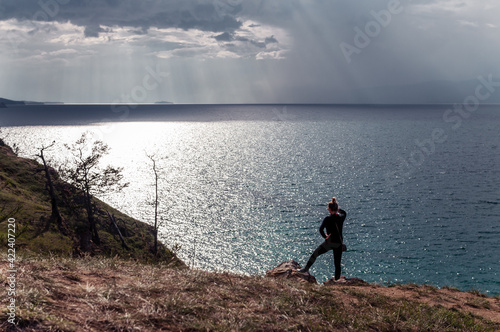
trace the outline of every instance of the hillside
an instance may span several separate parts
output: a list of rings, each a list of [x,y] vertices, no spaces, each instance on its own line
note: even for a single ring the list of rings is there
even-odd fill
[[[25,103],[26,102],[20,101],[16,101],[3,98],[0,98],[0,103],[1,103],[5,105],[24,105]]]
[[[0,322],[0,329],[15,331],[227,331],[472,331],[500,331],[500,298],[486,298],[475,292],[464,293],[454,289],[437,289],[429,286],[403,285],[388,287],[366,284],[357,285],[337,284],[326,286],[288,279],[275,279],[258,276],[244,276],[225,273],[215,273],[186,269],[172,269],[163,264],[147,264],[114,258],[86,257],[82,259],[24,257],[17,261],[16,318],[19,324],[15,327],[4,321]],[[5,272],[8,268],[4,254],[0,264],[2,282],[7,283]],[[1,315],[5,318],[7,307],[3,306]]]
[[[7,242],[7,218],[12,217],[16,219],[16,247],[18,253],[31,252],[41,254],[52,254],[65,256],[92,255],[115,256],[152,261],[158,260],[183,265],[171,251],[164,246],[160,247],[158,258],[153,253],[153,227],[130,217],[94,198],[94,202],[100,211],[97,218],[97,227],[101,241],[99,245],[95,244],[85,253],[81,252],[82,230],[88,228],[85,212],[79,203],[80,197],[76,189],[60,179],[56,171],[52,170],[52,175],[58,196],[59,206],[67,231],[63,233],[53,222],[49,223],[51,214],[51,204],[46,185],[45,175],[41,170],[41,166],[37,161],[18,157],[0,139],[0,245],[5,246]],[[116,228],[108,216],[107,212],[114,215],[118,228],[124,239],[125,244],[123,244]]]

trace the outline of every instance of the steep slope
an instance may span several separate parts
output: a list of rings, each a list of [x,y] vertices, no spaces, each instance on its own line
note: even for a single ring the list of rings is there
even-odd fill
[[[82,254],[80,243],[84,234],[83,230],[88,227],[85,212],[80,203],[81,197],[76,189],[60,179],[58,173],[51,168],[51,173],[58,197],[59,207],[64,223],[66,231],[62,231],[51,219],[51,206],[50,199],[46,186],[45,176],[41,166],[37,161],[16,156],[11,149],[0,141],[0,245],[5,245],[7,240],[7,218],[14,218],[16,222],[16,247],[19,254],[27,251],[38,253],[65,255],[77,255]],[[174,253],[162,245],[157,256],[153,255],[153,227],[130,217],[96,199],[95,203],[99,211],[97,219],[97,226],[101,242],[98,246],[94,243],[87,254],[97,255],[126,257],[150,261],[161,260],[182,264],[176,257]],[[116,226],[110,219],[107,212],[115,216]],[[120,239],[118,228],[125,242]]]

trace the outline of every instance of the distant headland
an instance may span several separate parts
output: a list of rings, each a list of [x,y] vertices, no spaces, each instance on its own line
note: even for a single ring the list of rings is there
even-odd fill
[[[21,101],[8,99],[4,98],[0,98],[0,108],[5,108],[11,106],[35,105],[54,105],[75,104],[81,104],[79,103],[67,103],[56,101],[47,102],[31,101]],[[163,101],[157,101],[152,104],[174,104],[174,102],[170,101],[165,101],[161,100]],[[81,103],[84,104],[86,103]]]

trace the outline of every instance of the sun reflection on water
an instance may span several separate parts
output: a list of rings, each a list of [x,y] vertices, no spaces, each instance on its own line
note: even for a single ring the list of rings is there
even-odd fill
[[[475,180],[474,185],[466,186],[454,176],[457,163],[453,162],[453,152],[459,145],[452,140],[445,146],[439,146],[447,153],[436,153],[405,183],[396,188],[387,188],[383,175],[389,173],[389,161],[408,153],[407,149],[414,146],[414,137],[425,137],[430,124],[423,122],[414,124],[386,122],[382,119],[373,128],[360,120],[349,122],[326,121],[292,122],[251,121],[213,122],[143,122],[109,123],[81,126],[15,127],[4,129],[8,141],[17,143],[23,156],[33,158],[39,147],[55,140],[57,145],[46,154],[55,164],[64,162],[66,155],[64,144],[72,144],[86,131],[92,132],[92,138],[103,140],[112,148],[102,163],[124,168],[125,179],[131,185],[120,193],[114,193],[101,198],[110,204],[137,219],[153,223],[153,211],[148,202],[152,199],[154,178],[147,154],[155,154],[162,170],[160,188],[160,215],[163,220],[162,239],[168,246],[181,245],[179,256],[188,264],[207,270],[225,270],[248,274],[260,274],[284,260],[294,259],[303,264],[320,241],[317,229],[326,212],[325,204],[333,194],[341,198],[341,205],[349,212],[344,234],[350,249],[343,259],[344,272],[371,281],[395,280],[470,285],[471,275],[479,282],[475,271],[485,266],[494,268],[495,256],[480,255],[485,252],[497,252],[499,228],[494,216],[498,211],[491,194],[498,179],[498,165],[490,164],[491,152],[485,144],[467,152],[478,157],[461,160],[461,172],[470,171],[465,178]],[[333,271],[331,255],[326,255],[314,265],[314,272],[319,281],[329,279]],[[480,217],[457,214],[470,191],[474,191]],[[494,133],[494,123],[480,123],[481,131],[462,131],[463,136],[473,138],[480,134]],[[487,245],[487,250],[467,250],[467,240],[477,232],[482,232],[476,246]],[[455,266],[457,242],[460,246],[461,259],[467,257],[473,266]],[[468,218],[481,221],[469,233],[463,232],[463,222]],[[448,277],[455,269],[460,269],[461,277]],[[482,164],[463,164],[476,159]],[[454,195],[442,195],[443,188]]]

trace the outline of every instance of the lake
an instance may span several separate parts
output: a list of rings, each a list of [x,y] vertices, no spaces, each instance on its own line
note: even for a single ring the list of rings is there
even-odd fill
[[[110,110],[110,105],[60,105],[56,106],[26,106],[3,112],[3,134],[9,144],[17,144],[21,156],[33,157],[41,145],[56,141],[57,145],[47,153],[55,164],[64,162],[67,154],[63,144],[71,144],[88,130],[94,139],[104,140],[112,148],[103,163],[123,167],[125,178],[131,184],[122,192],[100,197],[115,207],[142,221],[153,223],[153,208],[147,203],[152,200],[154,179],[150,162],[145,153],[155,154],[161,167],[161,194],[162,240],[168,246],[180,245],[178,254],[189,266],[207,270],[261,275],[283,261],[293,259],[304,265],[312,252],[322,240],[317,229],[327,213],[326,205],[333,195],[348,213],[343,233],[349,250],[342,255],[343,275],[383,284],[411,282],[478,290],[493,295],[500,293],[500,105],[484,105],[475,110],[454,111],[453,105],[336,105],[222,105],[202,106],[149,105]],[[319,257],[310,272],[321,282],[333,277],[333,255],[329,253]],[[24,122],[31,114],[41,114],[39,122]]]

